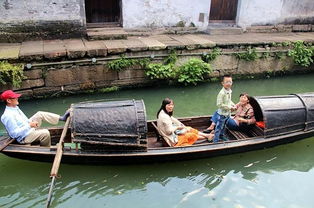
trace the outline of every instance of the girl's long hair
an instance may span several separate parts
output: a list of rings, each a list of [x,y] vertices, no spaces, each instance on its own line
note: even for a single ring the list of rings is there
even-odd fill
[[[173,112],[167,112],[166,107],[166,105],[171,103],[172,102],[174,101],[169,98],[165,98],[162,102],[162,104],[160,108],[157,113],[157,119],[158,117],[158,116],[161,110],[162,110],[167,114],[170,116],[174,115],[173,114]]]

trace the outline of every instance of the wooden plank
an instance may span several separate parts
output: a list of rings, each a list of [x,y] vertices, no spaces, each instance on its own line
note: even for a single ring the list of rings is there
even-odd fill
[[[0,148],[0,152],[3,150],[9,145],[13,142],[14,142],[15,139],[9,138],[3,141],[1,141]]]

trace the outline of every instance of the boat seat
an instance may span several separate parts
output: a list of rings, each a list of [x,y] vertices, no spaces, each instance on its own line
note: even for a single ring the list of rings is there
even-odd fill
[[[158,140],[160,140],[164,141],[164,143],[170,147],[174,146],[173,145],[171,141],[167,139],[162,136],[161,135],[159,132],[159,130],[157,126],[154,122],[151,122],[154,128],[154,130]]]
[[[227,128],[227,130],[232,136],[238,140],[253,137],[263,136],[264,134],[263,130],[259,127],[255,125],[254,124],[251,128],[244,130],[237,131],[233,130],[231,130]]]
[[[235,139],[239,140],[247,138],[247,136],[248,135],[244,134],[244,132],[237,131],[233,130],[231,130],[227,128],[228,133],[230,133]]]

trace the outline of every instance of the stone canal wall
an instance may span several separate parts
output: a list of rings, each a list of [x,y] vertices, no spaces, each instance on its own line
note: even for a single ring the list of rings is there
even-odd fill
[[[115,71],[109,68],[107,64],[111,59],[118,59],[120,56],[112,56],[109,60],[98,58],[94,64],[92,60],[69,61],[34,64],[31,69],[24,71],[25,78],[22,83],[21,87],[14,89],[25,95],[23,97],[38,97],[53,96],[67,94],[80,93],[86,91],[94,91],[115,86],[119,87],[146,86],[155,85],[157,81],[149,79],[145,74],[145,70],[138,65],[133,66],[121,71]],[[314,70],[314,65],[307,68],[296,66],[291,57],[284,55],[279,58],[274,54],[287,51],[279,47],[272,47],[270,50],[277,52],[269,52],[269,57],[261,58],[251,61],[247,61],[242,59],[238,59],[235,54],[239,53],[242,50],[238,48],[222,49],[223,53],[210,63],[214,72],[208,75],[208,81],[213,78],[226,74],[231,74],[238,77],[245,78],[252,78],[261,75],[272,76],[277,73],[309,72]],[[177,64],[179,65],[187,61],[192,58],[201,58],[202,54],[208,52],[208,50],[202,49],[177,51],[178,55],[178,59]],[[152,62],[161,62],[163,58],[167,57],[169,52],[165,50],[158,53],[158,54],[151,52],[155,56]],[[128,53],[126,57],[138,57],[145,58],[152,56],[148,53]],[[12,88],[12,85],[4,85],[1,90]],[[258,54],[261,56],[265,48],[259,48]]]
[[[99,41],[87,41],[82,39],[26,42],[20,44],[0,45],[0,60],[5,60],[12,64],[24,64],[24,78],[20,87],[14,88],[11,84],[1,85],[0,90],[13,89],[29,97],[40,97],[60,95],[67,93],[79,93],[85,91],[105,91],[109,87],[130,87],[140,85],[155,85],[161,82],[157,80],[152,80],[145,75],[145,69],[139,60],[145,59],[152,63],[160,63],[174,51],[177,55],[176,65],[181,65],[192,58],[200,59],[212,55],[218,50],[220,54],[214,59],[209,61],[213,71],[206,76],[208,81],[224,74],[230,74],[241,77],[250,78],[261,75],[272,76],[277,73],[309,72],[314,70],[314,66],[304,67],[297,66],[292,58],[287,55],[288,50],[294,48],[292,42],[302,40],[309,44],[314,44],[314,33],[297,33],[267,34],[258,33],[254,34],[230,35],[161,35],[145,37],[136,37],[125,40]],[[126,61],[127,67],[121,67],[122,63],[118,62],[114,64],[119,70],[114,70],[110,63],[114,60],[121,59],[121,56],[135,61]]]

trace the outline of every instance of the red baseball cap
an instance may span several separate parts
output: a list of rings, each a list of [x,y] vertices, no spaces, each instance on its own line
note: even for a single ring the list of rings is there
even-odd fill
[[[18,98],[22,95],[21,94],[15,93],[11,90],[7,90],[5,91],[1,94],[1,98],[2,100],[6,100],[12,98]]]

